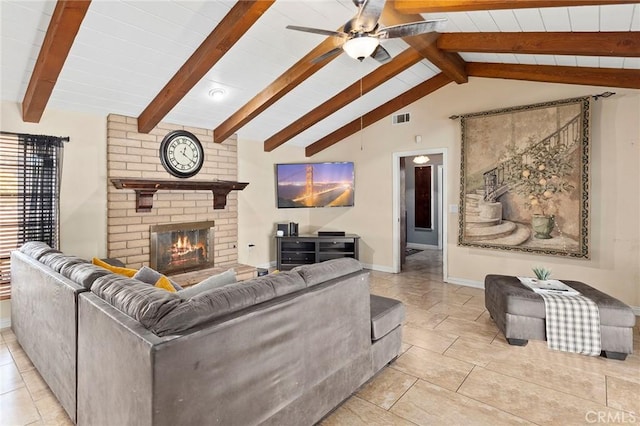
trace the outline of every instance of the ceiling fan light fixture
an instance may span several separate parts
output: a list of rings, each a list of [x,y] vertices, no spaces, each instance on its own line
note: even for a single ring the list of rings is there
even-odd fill
[[[346,41],[343,46],[343,50],[351,57],[360,61],[372,54],[379,45],[379,39],[376,37],[372,37],[365,34],[358,35]]]
[[[429,162],[430,160],[428,156],[424,155],[421,155],[414,157],[413,160],[412,160],[414,164],[425,164]]]

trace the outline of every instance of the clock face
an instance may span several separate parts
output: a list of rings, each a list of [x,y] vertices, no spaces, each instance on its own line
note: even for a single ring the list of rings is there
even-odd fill
[[[204,154],[202,145],[195,135],[186,131],[175,131],[166,135],[161,144],[160,149],[160,159],[165,169],[171,174],[177,177],[184,178],[191,177],[198,173],[202,166],[204,161]]]

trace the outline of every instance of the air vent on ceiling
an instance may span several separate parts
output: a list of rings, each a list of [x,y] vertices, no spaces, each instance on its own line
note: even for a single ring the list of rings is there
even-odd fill
[[[392,124],[396,125],[397,124],[404,124],[409,122],[410,120],[410,113],[406,112],[408,113],[403,113],[394,115],[392,118]]]

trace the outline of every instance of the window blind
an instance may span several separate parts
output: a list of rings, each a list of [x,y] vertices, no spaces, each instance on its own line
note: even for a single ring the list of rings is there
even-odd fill
[[[62,138],[45,136],[14,134],[4,132],[0,134],[0,300],[10,298],[10,253],[27,241],[42,241],[54,248],[58,248],[59,236],[59,194],[62,154]]]

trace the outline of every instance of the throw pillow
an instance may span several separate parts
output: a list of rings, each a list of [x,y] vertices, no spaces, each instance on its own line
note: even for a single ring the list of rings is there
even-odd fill
[[[137,271],[133,278],[151,285],[155,285],[160,278],[164,275],[154,269],[147,266],[143,266],[140,270]],[[167,277],[168,280],[173,287],[175,291],[182,290],[182,287],[177,283]]]
[[[207,278],[199,283],[179,291],[178,294],[182,299],[188,299],[196,295],[208,290],[225,286],[237,282],[235,271],[234,269],[230,269],[222,273]]]
[[[154,286],[165,290],[169,292],[174,293],[176,292],[176,290],[172,285],[168,278],[166,276],[162,275],[157,281]]]
[[[112,272],[126,277],[131,278],[136,274],[137,270],[135,269],[119,267],[113,266],[95,257],[91,260],[93,264],[104,268]]]

